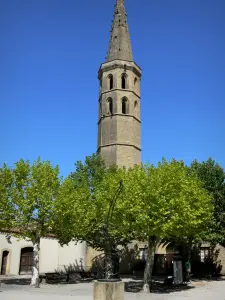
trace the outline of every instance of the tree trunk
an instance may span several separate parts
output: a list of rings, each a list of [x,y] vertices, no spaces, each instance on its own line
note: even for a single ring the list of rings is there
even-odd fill
[[[186,270],[187,276],[186,280],[189,281],[190,281],[191,277],[191,261],[192,245],[192,241],[190,240],[188,244],[188,254],[187,252],[188,260],[189,266]]]
[[[38,288],[39,286],[39,260],[40,242],[40,238],[38,237],[36,237],[33,242],[33,262],[32,273],[31,286]]]
[[[156,246],[156,241],[154,237],[150,237],[148,241],[148,247],[146,264],[144,272],[144,277],[143,292],[149,293],[150,291],[151,293],[152,278],[152,274],[154,263],[155,250]]]
[[[105,279],[109,279],[113,277],[113,266],[111,246],[112,245],[108,245],[105,250]]]

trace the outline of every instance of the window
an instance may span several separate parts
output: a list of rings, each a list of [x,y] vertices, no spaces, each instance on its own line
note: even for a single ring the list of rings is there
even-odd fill
[[[204,247],[200,249],[200,254],[201,262],[205,262],[205,261],[209,256],[209,248],[208,247]]]
[[[137,82],[137,78],[135,76],[134,82],[134,86],[135,86]]]
[[[136,109],[138,105],[138,102],[136,100],[134,103],[134,109]]]
[[[108,101],[109,114],[113,114],[113,103],[112,98],[109,98]]]
[[[127,114],[127,100],[128,99],[124,98],[122,100],[122,114]]]
[[[113,76],[111,75],[108,76],[109,80],[109,89],[112,90],[113,88],[113,84],[114,86],[113,81]]]
[[[122,89],[126,89],[126,79],[127,75],[126,74],[122,74],[121,81],[121,87]]]

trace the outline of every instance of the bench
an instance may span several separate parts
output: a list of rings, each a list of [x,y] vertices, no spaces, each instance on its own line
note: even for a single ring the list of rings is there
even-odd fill
[[[45,277],[45,282],[48,283],[56,283],[67,282],[74,283],[78,281],[89,280],[93,279],[97,276],[96,275],[89,271],[90,272],[80,271],[76,271],[78,272],[70,273],[65,273],[63,274],[55,272],[49,273],[45,273],[45,276],[42,276],[43,278]]]
[[[55,283],[68,282],[69,280],[69,274],[65,273],[67,274],[53,273],[45,273],[46,279],[46,283]]]

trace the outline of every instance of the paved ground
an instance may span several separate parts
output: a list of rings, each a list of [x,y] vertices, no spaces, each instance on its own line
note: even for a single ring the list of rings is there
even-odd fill
[[[26,285],[2,284],[0,288],[0,299],[5,300],[15,300],[19,299],[28,300],[72,300],[89,300],[93,299],[92,294],[93,283],[78,283],[80,284],[50,285],[44,285],[43,283],[39,289],[31,288]],[[126,289],[134,292],[125,292],[125,300],[130,300],[134,299],[145,300],[149,299],[154,300],[185,300],[189,299],[194,300],[225,300],[225,280],[220,281],[206,282],[195,282],[190,286],[183,290],[178,291],[174,290],[156,289],[156,292],[150,295],[147,295],[136,292],[141,283],[135,282],[126,282]]]

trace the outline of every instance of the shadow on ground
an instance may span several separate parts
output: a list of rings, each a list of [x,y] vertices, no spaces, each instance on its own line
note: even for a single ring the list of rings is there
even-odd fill
[[[69,284],[84,283],[88,283],[93,281],[93,279],[78,279],[76,280],[72,279],[68,281],[57,280],[46,282],[46,280],[44,279],[40,279],[40,283],[43,284],[47,283],[48,284],[53,284],[51,285],[57,284],[64,285]],[[10,278],[6,279],[0,279],[1,283],[5,284],[6,285],[30,285],[31,279],[29,278]]]
[[[216,277],[208,277],[192,278],[191,281],[194,282],[198,282],[205,281],[209,282],[218,281],[225,281],[225,277],[223,276],[220,276]]]
[[[31,279],[29,278],[23,278],[19,279],[19,278],[17,279],[3,279],[2,278],[1,283],[3,283],[7,285],[30,285]]]
[[[165,285],[164,283],[158,282],[154,282],[152,286],[151,291],[152,293],[161,294],[165,294],[182,291],[193,289],[195,287],[190,286],[186,284],[178,285]],[[142,281],[134,282],[136,281],[125,282],[125,290],[126,292],[137,293],[141,291],[143,286],[143,282]]]

